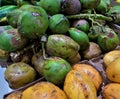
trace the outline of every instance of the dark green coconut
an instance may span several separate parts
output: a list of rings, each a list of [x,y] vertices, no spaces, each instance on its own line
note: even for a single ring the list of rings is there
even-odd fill
[[[58,33],[65,34],[67,32],[70,25],[70,24],[67,18],[62,14],[55,14],[57,15],[53,15],[50,19],[49,22],[49,26],[50,30],[54,33]]]
[[[73,39],[68,36],[67,36],[60,34],[53,34],[55,35],[50,35],[48,38],[48,40],[46,44],[46,51],[49,55],[53,56],[57,56],[62,58],[67,59],[71,58],[77,55],[80,48],[79,44],[73,40]]]
[[[7,18],[8,22],[12,27],[17,28],[17,24],[19,15],[22,14],[23,11],[19,9],[15,9],[17,10],[14,10],[10,12],[7,14]]]
[[[5,31],[1,32],[0,33],[0,49],[7,51],[11,52],[9,51],[15,51],[24,47],[27,42],[27,39],[22,36],[19,34],[17,29],[12,29],[8,30]]]
[[[62,85],[64,82],[64,80],[68,72],[72,69],[70,64],[65,60],[59,57],[50,57],[49,59],[45,61],[44,70],[43,72],[46,80],[58,85]]]
[[[119,40],[118,36],[113,30],[109,28],[105,28],[105,33],[102,34],[98,36],[97,43],[100,47],[101,47],[102,51],[107,52],[115,49],[119,44]]]
[[[86,33],[75,28],[70,28],[69,31],[70,37],[80,45],[80,50],[84,50],[88,48],[89,46],[89,39]]]
[[[44,34],[45,34],[46,30],[47,30],[49,21],[48,20],[48,16],[45,10],[42,8],[38,6],[29,5],[25,5],[20,8],[20,9],[25,11],[21,14],[20,15],[18,19],[18,29],[19,33],[23,35],[28,38],[33,39],[40,37]]]
[[[40,6],[44,9],[45,9],[48,14],[53,15],[59,13],[61,9],[61,4],[62,0],[40,0]]]

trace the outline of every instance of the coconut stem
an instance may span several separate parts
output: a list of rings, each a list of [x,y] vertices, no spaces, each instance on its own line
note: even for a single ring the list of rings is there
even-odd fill
[[[113,21],[114,20],[110,17],[105,16],[100,14],[75,14],[77,15],[73,15],[65,16],[69,19],[84,19],[82,18],[86,19],[93,18],[91,19],[96,19],[105,20],[109,22]]]
[[[41,43],[42,47],[43,57],[45,60],[48,60],[47,56],[46,58],[45,49],[45,44],[47,40],[47,36],[45,35],[44,34],[41,38]]]
[[[45,46],[43,45],[45,45],[42,41],[42,47],[43,57],[46,61],[48,59],[45,54]]]

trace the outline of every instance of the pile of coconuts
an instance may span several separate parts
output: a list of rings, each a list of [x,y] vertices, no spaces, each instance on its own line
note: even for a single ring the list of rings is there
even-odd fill
[[[43,76],[45,77],[46,81],[52,82],[54,84],[61,87],[64,83],[65,78],[68,73],[72,68],[73,64],[75,64],[85,60],[89,61],[93,58],[99,57],[100,55],[105,54],[111,51],[116,49],[119,45],[119,31],[115,31],[114,28],[119,28],[115,25],[120,22],[120,6],[111,6],[110,0],[39,0],[33,0],[29,1],[25,0],[26,3],[18,2],[14,4],[19,8],[6,13],[6,16],[2,17],[5,18],[5,22],[0,20],[1,25],[0,26],[0,61],[7,63],[5,74],[5,78],[9,85],[12,89],[16,89],[24,86],[30,83]],[[10,6],[6,3],[0,7],[6,6]]]

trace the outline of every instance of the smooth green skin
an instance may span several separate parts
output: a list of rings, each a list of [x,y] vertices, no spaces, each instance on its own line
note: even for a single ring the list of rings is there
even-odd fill
[[[89,46],[89,39],[87,35],[87,34],[82,31],[79,30],[75,28],[70,28],[69,31],[70,37],[80,45],[80,50],[84,50],[88,48]]]
[[[80,13],[81,8],[81,4],[79,0],[63,0],[61,6],[62,4],[61,12],[65,14],[66,15],[72,15]]]
[[[45,34],[46,31],[48,27],[49,22],[48,20],[48,16],[44,9],[40,7],[36,6],[28,5],[23,5],[25,6],[21,6],[23,7],[20,9],[25,11],[21,14],[20,15],[18,19],[18,29],[19,33],[30,39],[33,39],[41,37],[44,33]]]
[[[67,36],[60,34],[53,34],[55,35],[50,35],[48,38],[48,40],[46,44],[46,51],[49,55],[53,56],[57,56],[65,59],[68,59],[77,55],[80,48],[79,44],[76,42],[71,38]]]
[[[110,9],[106,14],[107,16],[111,16],[115,18],[113,22],[116,23],[120,22],[120,6],[114,6],[110,8]]]
[[[100,47],[101,47],[102,51],[107,52],[115,49],[119,44],[119,40],[118,36],[112,29],[108,28],[106,28],[106,33],[104,33],[98,36],[97,43]]]
[[[18,9],[14,10],[10,12],[7,14],[7,18],[8,22],[12,27],[17,28],[17,24],[19,15],[22,14],[23,11],[19,10],[21,9]]]
[[[18,50],[19,49],[23,48],[27,41],[27,39],[21,36],[17,31],[18,30],[12,29],[8,30],[7,30],[0,33],[0,49],[4,50],[9,52]]]
[[[10,25],[6,25],[4,26],[0,26],[0,36],[1,34],[2,33],[7,30],[13,29],[14,28]],[[5,53],[5,50],[1,49],[0,48],[0,53],[3,53],[3,50]],[[0,54],[0,59],[2,56],[2,54]]]
[[[52,57],[54,58],[50,58],[49,60],[46,60],[44,67],[44,68],[43,72],[46,80],[58,85],[62,85],[64,83],[64,79],[65,79],[67,73],[72,69],[70,64],[65,60],[61,58],[57,57]]]
[[[73,23],[73,27],[74,27],[88,34],[89,28],[90,27],[88,22],[86,20],[82,19],[81,19],[79,20],[78,20]]]
[[[82,6],[82,10],[87,10],[96,8],[99,4],[100,2],[100,0],[80,0]]]
[[[48,14],[53,15],[59,13],[61,9],[61,4],[62,0],[40,0],[40,6],[44,9],[45,9]]]
[[[5,6],[1,6],[0,9],[0,19],[1,19],[5,17],[6,17],[7,14],[12,11],[16,9],[17,9],[19,8],[15,5],[7,5]]]
[[[32,67],[27,64],[22,62],[17,62],[19,63],[14,63],[10,65],[6,68],[5,72],[4,76],[5,74],[5,79],[6,79],[9,85],[12,89],[14,89],[22,87],[31,82],[35,80],[36,76],[36,72]]]
[[[109,7],[109,4],[108,6],[106,0],[100,0],[100,4],[98,5],[96,9],[97,13],[102,13],[103,14],[107,12]]]
[[[54,33],[65,34],[67,32],[70,25],[70,24],[67,18],[62,14],[55,14],[57,15],[53,15],[49,20],[49,26],[50,30]]]

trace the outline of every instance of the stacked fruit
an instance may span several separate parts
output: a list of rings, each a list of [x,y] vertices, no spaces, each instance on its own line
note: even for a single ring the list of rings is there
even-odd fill
[[[112,82],[110,83],[109,83],[103,88],[103,92],[102,93],[103,97],[105,97],[105,99],[107,99],[108,96],[108,99],[111,97],[118,98],[119,96],[119,92],[120,80],[118,76],[119,76],[120,68],[119,70],[120,65],[119,67],[120,57],[119,56],[120,50],[114,50],[112,51],[111,51],[105,54],[103,58],[104,65],[106,69],[105,68],[107,78]]]
[[[102,82],[102,78],[97,70],[90,65],[77,63],[84,60],[89,60],[96,57],[100,56],[101,54],[105,54],[113,50],[119,46],[119,39],[118,32],[114,31],[111,27],[112,26],[120,21],[120,6],[111,6],[110,1],[108,0],[46,0],[39,0],[41,1],[33,0],[29,1],[17,0],[13,2],[12,0],[6,1],[2,0],[0,10],[0,24],[2,24],[0,27],[0,61],[13,62],[6,69],[5,74],[5,78],[11,88],[16,89],[24,86],[29,83],[34,81],[40,77],[44,76],[46,80],[51,83],[44,82],[39,84],[35,88],[26,89],[22,94],[22,99],[27,99],[29,96],[32,99],[36,99],[36,95],[40,97],[51,97],[48,99],[55,97],[59,97],[59,99],[63,99],[67,97],[69,99],[96,99],[98,95]],[[56,93],[58,86],[62,91],[64,90],[65,94],[60,92]],[[43,96],[40,95],[39,91],[43,90]],[[108,99],[108,97],[103,95],[103,99]],[[110,78],[109,71],[105,72],[109,75],[108,78]],[[39,88],[44,85],[44,88]],[[48,88],[51,91],[47,91]],[[57,88],[53,88],[56,86]],[[30,95],[33,94],[33,96]]]

